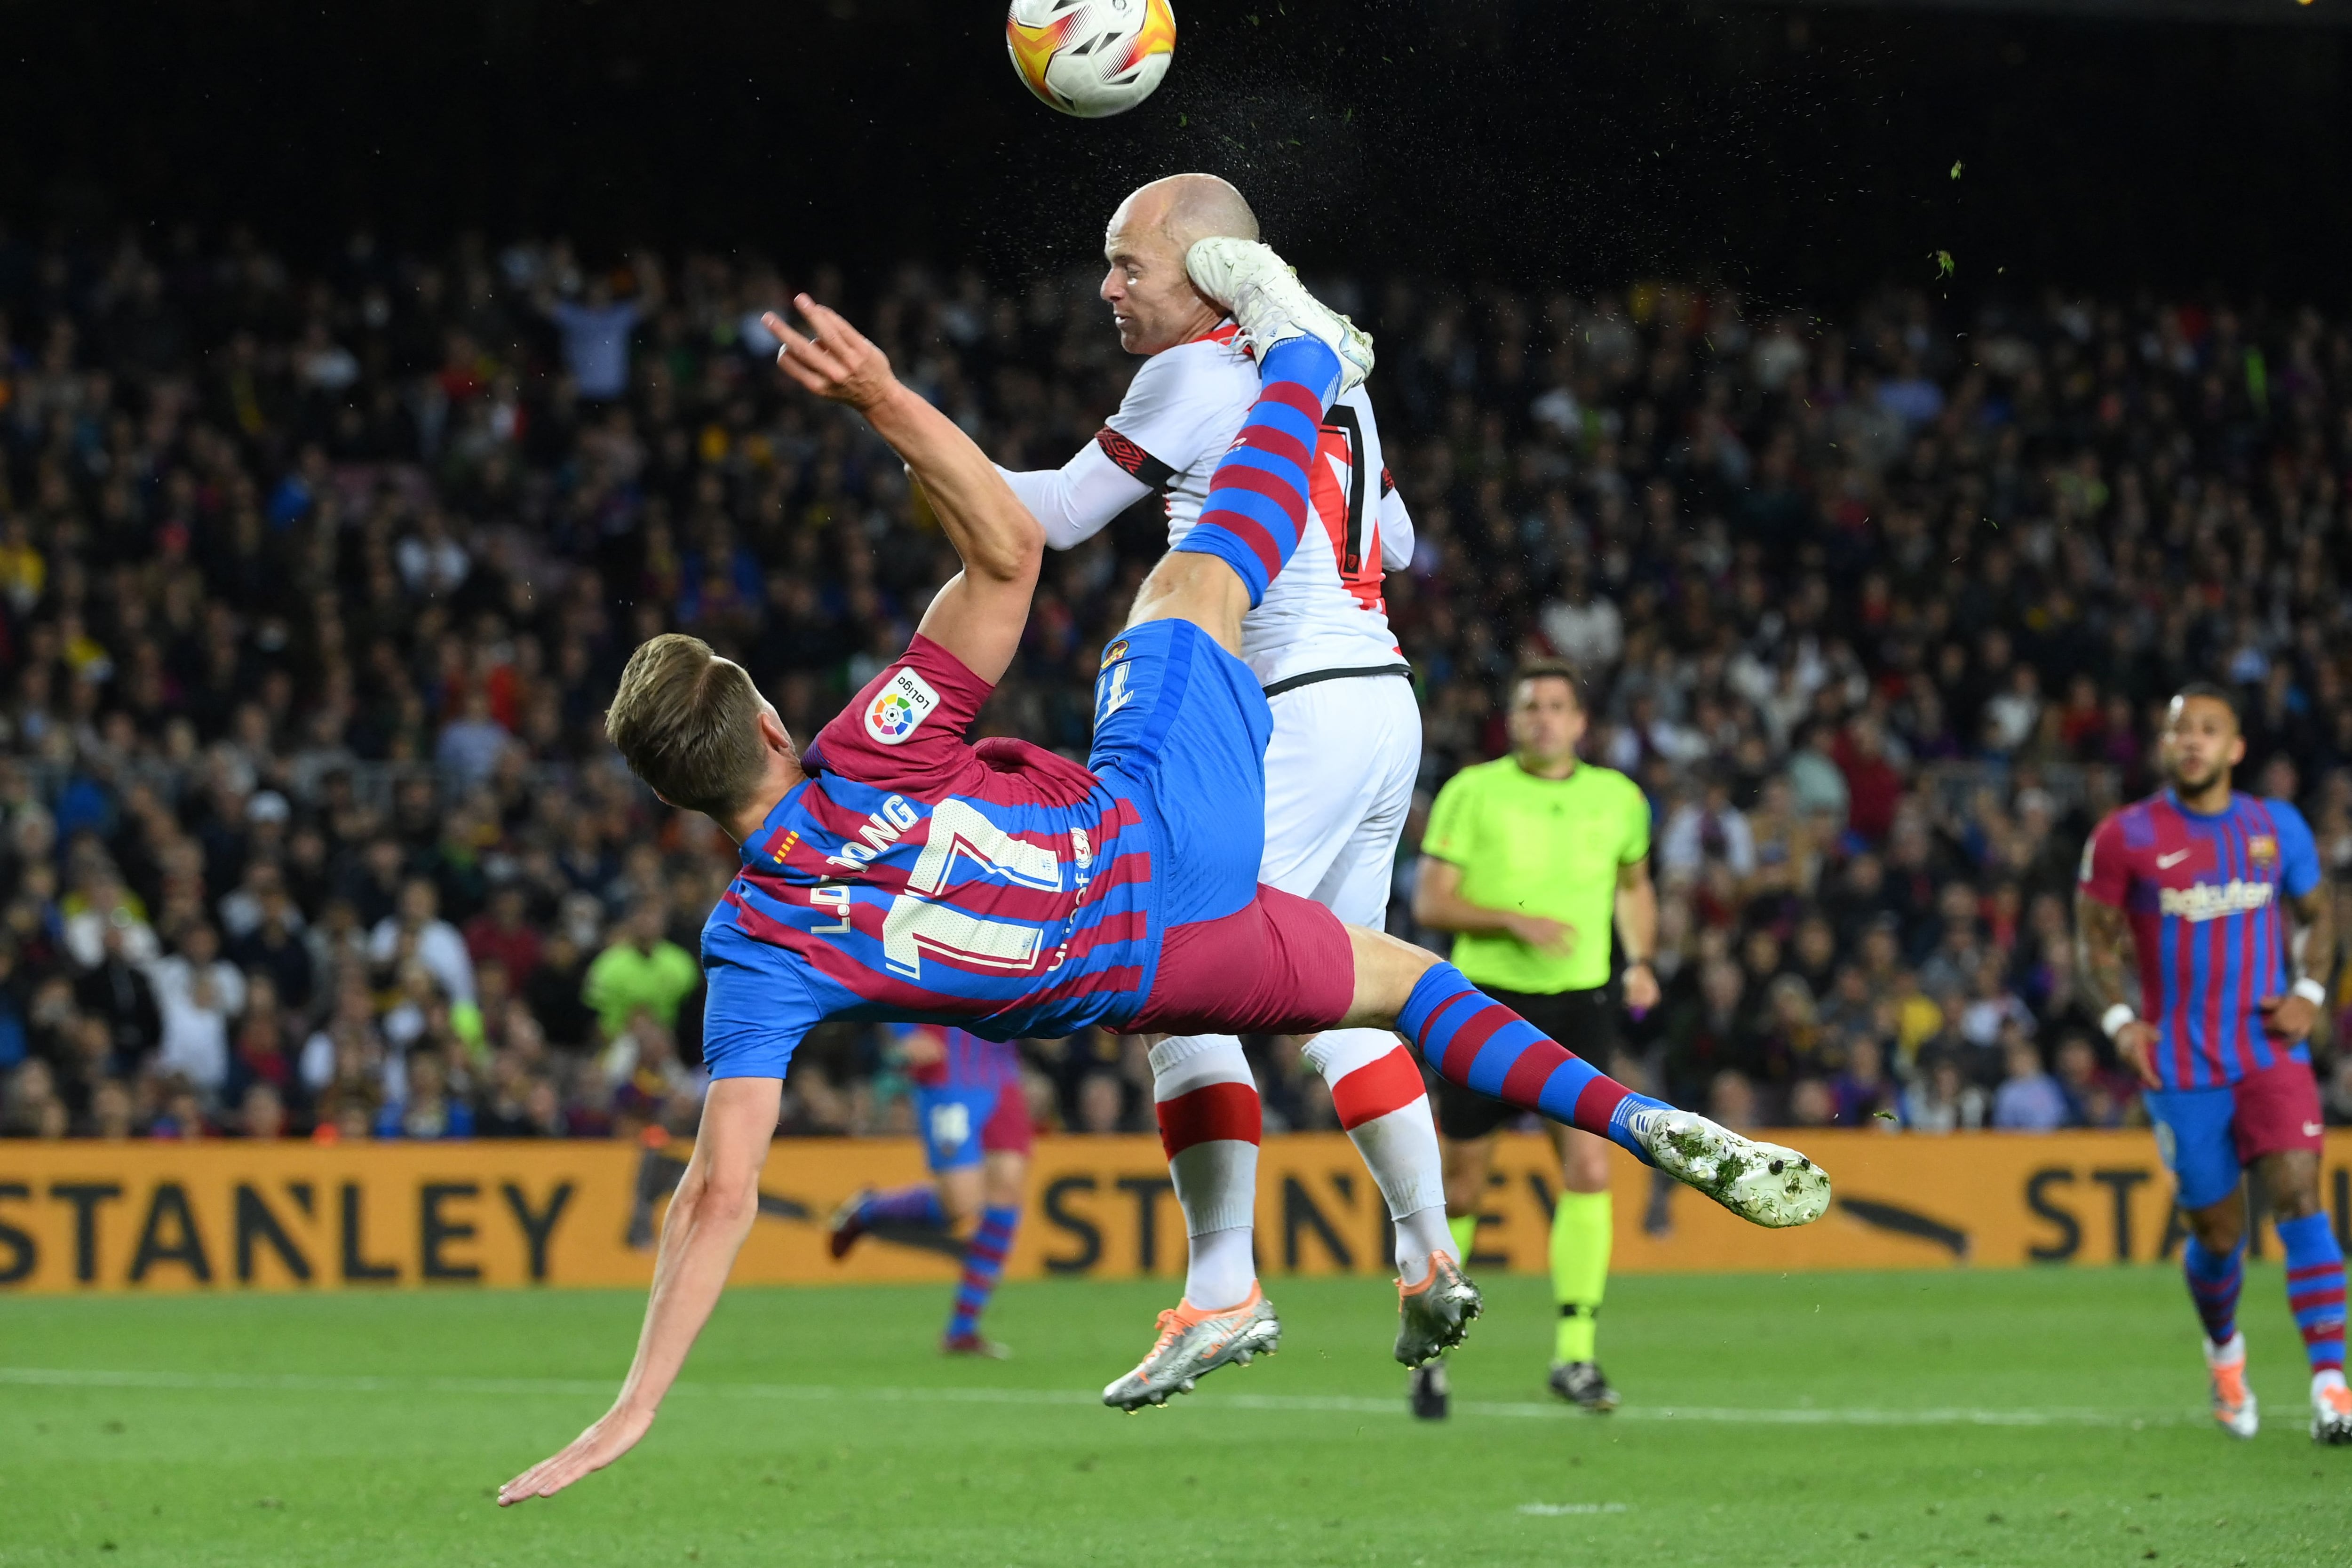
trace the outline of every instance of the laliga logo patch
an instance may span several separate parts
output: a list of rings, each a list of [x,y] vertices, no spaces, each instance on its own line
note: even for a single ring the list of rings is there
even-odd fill
[[[2278,850],[2275,837],[2269,836],[2254,836],[2249,839],[2249,856],[2254,866],[2267,870],[2277,859]]]
[[[938,694],[919,673],[903,668],[892,673],[864,717],[868,735],[879,743],[895,746],[907,741],[938,705]]]
[[[1106,648],[1101,660],[1101,667],[1106,668],[1126,656],[1129,650],[1129,642],[1122,637]]]

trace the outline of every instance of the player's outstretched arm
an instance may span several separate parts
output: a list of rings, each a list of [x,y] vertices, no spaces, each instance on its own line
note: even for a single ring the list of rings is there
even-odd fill
[[[780,1079],[743,1078],[720,1079],[710,1089],[691,1159],[665,1219],[646,1319],[634,1361],[613,1407],[562,1450],[505,1484],[497,1498],[500,1507],[553,1494],[619,1458],[643,1438],[723,1289],[729,1270],[757,1215],[759,1173],[775,1130],[781,1101]]]
[[[950,419],[896,380],[886,355],[835,313],[803,293],[794,303],[815,334],[804,338],[772,311],[761,320],[781,342],[777,361],[787,375],[813,393],[856,408],[902,458],[921,486],[965,569],[935,597],[919,629],[992,685],[1002,677],[1019,644],[1042,561],[1043,535],[1039,525],[980,448]]]

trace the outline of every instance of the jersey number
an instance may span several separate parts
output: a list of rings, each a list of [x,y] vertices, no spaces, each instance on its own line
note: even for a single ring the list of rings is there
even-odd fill
[[[896,895],[884,921],[883,948],[888,968],[910,977],[919,975],[924,951],[980,968],[1021,972],[1034,968],[1045,933],[1039,927],[988,920],[933,900],[947,888],[959,856],[968,858],[987,872],[1024,887],[1058,892],[1062,884],[1062,864],[1051,849],[1013,838],[963,801],[951,799],[940,803],[931,814],[929,837],[908,879],[908,890]]]
[[[1367,482],[1361,426],[1355,409],[1341,404],[1332,408],[1320,430],[1314,468],[1309,482],[1310,499],[1329,539],[1343,586],[1365,609],[1382,607],[1382,574],[1378,556],[1376,527],[1368,534]]]

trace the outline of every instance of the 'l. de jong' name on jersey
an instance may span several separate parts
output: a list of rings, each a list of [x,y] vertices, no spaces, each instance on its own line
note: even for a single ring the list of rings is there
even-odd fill
[[[741,870],[704,926],[701,952],[709,981],[704,1051],[712,1077],[781,1076],[808,1028],[828,1019],[957,1022],[987,1037],[1058,1037],[1135,1013],[1149,994],[1156,966],[1150,844],[1134,806],[1084,766],[1018,740],[963,741],[991,689],[944,648],[918,635],[905,656],[874,679],[805,751],[813,776],[786,795],[741,848]]]

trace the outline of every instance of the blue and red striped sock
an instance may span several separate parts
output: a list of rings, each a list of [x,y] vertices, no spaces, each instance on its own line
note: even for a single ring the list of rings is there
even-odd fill
[[[2188,1239],[2183,1253],[2183,1269],[2191,1296],[2209,1342],[2217,1346],[2226,1345],[2236,1332],[2236,1312],[2243,1278],[2244,1242],[2225,1255],[2206,1249],[2193,1236]]]
[[[949,1221],[935,1186],[928,1182],[869,1194],[860,1205],[856,1215],[860,1224],[869,1226],[887,1225],[946,1229]]]
[[[1019,1222],[1021,1211],[1018,1206],[989,1206],[982,1209],[980,1226],[966,1247],[963,1268],[946,1333],[950,1342],[976,1335],[980,1320],[999,1280]]]
[[[1297,546],[1308,506],[1308,471],[1318,442],[1321,419],[1337,387],[1339,370],[1337,355],[1318,339],[1300,337],[1285,341],[1267,352],[1261,363],[1262,388],[1236,440],[1214,469],[1199,521],[1174,551],[1210,554],[1226,562],[1244,582],[1255,608]]]
[[[2345,1364],[2347,1303],[2345,1258],[2325,1212],[2277,1222],[2276,1228],[2285,1252],[2288,1305],[2305,1344],[2311,1372],[2342,1372]]]
[[[1420,977],[1395,1025],[1416,1042],[1425,1060],[1447,1081],[1611,1140],[1649,1164],[1649,1155],[1633,1135],[1627,1120],[1637,1110],[1672,1109],[1659,1100],[1627,1089],[1545,1036],[1514,1012],[1483,994],[1449,963],[1438,963]]]

